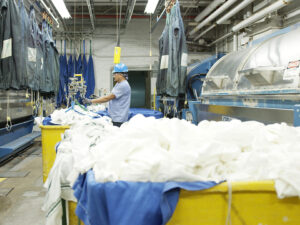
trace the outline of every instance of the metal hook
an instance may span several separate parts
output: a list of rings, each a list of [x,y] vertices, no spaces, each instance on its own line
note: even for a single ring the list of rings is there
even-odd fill
[[[7,117],[6,129],[9,133],[10,132],[12,128],[12,124],[11,119],[10,117]]]

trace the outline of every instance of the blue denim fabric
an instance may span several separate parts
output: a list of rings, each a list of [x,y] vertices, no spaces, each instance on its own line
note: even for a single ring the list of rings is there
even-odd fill
[[[159,70],[157,82],[157,89],[159,95],[165,94],[171,96],[177,96],[185,93],[185,80],[187,68],[186,62],[183,63],[182,59],[187,57],[187,50],[186,41],[183,24],[180,12],[180,7],[178,1],[172,8],[170,13],[167,14],[166,25],[159,42],[159,54],[160,52],[159,61]],[[168,60],[163,60],[163,58]]]
[[[37,24],[35,18],[35,14],[34,9],[31,9],[29,16],[28,38],[27,44],[28,50],[27,74],[28,76],[28,85],[32,90],[37,91],[39,90],[39,78],[37,72]]]
[[[51,49],[51,45],[50,41],[51,41],[48,31],[48,26],[46,22],[44,21],[43,20],[42,27],[42,34],[43,42],[44,58],[43,56],[44,62],[44,75],[42,84],[43,88],[43,91],[48,92],[54,91],[53,90],[53,81],[51,73],[53,61],[50,59],[53,59],[53,50]]]
[[[11,56],[0,59],[1,77],[0,88],[3,89],[13,88],[16,89],[20,89],[23,83],[24,83],[24,79],[21,68],[22,64],[21,60],[22,60],[20,52],[21,46],[21,33],[20,14],[17,6],[15,1],[5,0],[1,0],[0,3],[0,53],[3,49],[3,41],[11,40],[12,46],[12,52]]]
[[[44,53],[43,42],[42,33],[39,28],[37,24],[36,26],[37,34],[36,40],[37,54],[36,72],[38,79],[38,87],[41,92],[45,92],[46,91],[45,87],[45,83],[44,66]]]
[[[27,49],[28,35],[29,24],[29,20],[24,4],[23,0],[19,0],[19,5],[18,3],[20,16],[21,28],[21,49],[20,47],[19,53],[21,56],[21,67],[22,77],[21,86],[25,88],[28,88],[29,86],[29,79],[27,72],[28,53]]]

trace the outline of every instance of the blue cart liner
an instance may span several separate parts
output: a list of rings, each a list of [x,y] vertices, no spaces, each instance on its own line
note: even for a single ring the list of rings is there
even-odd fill
[[[145,116],[146,117],[155,117],[156,119],[163,118],[163,116],[164,116],[162,112],[157,111],[149,109],[139,108],[130,108],[129,113],[128,121],[129,120],[138,114],[141,114]],[[98,111],[97,113],[102,116],[107,116],[109,117],[108,111],[106,110],[104,111]]]
[[[79,176],[73,187],[74,191],[74,194],[78,201],[76,211],[77,216],[83,221],[85,225],[163,225],[167,223],[171,217],[176,207],[179,197],[180,189],[183,189],[193,191],[207,189],[218,184],[215,182],[129,182],[121,181],[101,183],[95,181],[94,172],[91,170],[86,173]]]

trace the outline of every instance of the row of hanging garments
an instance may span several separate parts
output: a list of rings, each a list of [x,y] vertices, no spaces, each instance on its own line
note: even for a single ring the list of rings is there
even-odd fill
[[[64,52],[60,55],[59,60],[60,68],[59,85],[59,89],[57,97],[57,107],[61,107],[62,104],[67,105],[68,91],[68,87],[70,82],[69,78],[74,77],[74,74],[82,74],[86,87],[87,85],[86,93],[85,97],[89,98],[94,92],[95,86],[94,67],[92,53],[91,40],[90,43],[90,52],[88,62],[86,58],[85,45],[85,40],[83,40],[83,54],[81,54],[81,46],[80,49],[80,53],[77,59],[76,53],[70,55],[68,60],[67,58],[66,47],[66,41],[64,41]],[[72,41],[71,43],[71,50],[72,48]],[[62,44],[61,42],[61,46],[63,46]]]
[[[15,0],[0,0],[0,25],[0,51],[1,55],[0,62],[0,89],[14,89],[18,90],[23,89],[30,89],[34,91],[40,91],[46,93],[52,93],[57,94],[59,86],[59,54],[55,46],[55,43],[52,36],[52,28],[44,19],[41,25],[41,29],[36,20],[33,6],[31,6],[28,14],[25,8],[23,0],[19,0],[17,4]]]

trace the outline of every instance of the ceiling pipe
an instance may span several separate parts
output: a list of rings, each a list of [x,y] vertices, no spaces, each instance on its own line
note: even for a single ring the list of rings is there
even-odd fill
[[[227,9],[237,1],[238,0],[229,0],[226,2],[220,7],[211,14],[204,20],[195,27],[189,34],[189,35],[193,35],[194,34],[199,30],[208,24],[213,20]]]
[[[87,4],[90,17],[92,28],[94,31],[95,27],[95,21],[94,23],[95,18],[92,7],[91,2],[92,1],[94,0],[86,0]]]
[[[288,4],[292,2],[294,0],[279,0],[277,1],[271,5],[254,14],[233,27],[231,31],[236,32],[244,28],[257,21],[261,19],[268,14],[280,9],[284,7]]]
[[[127,8],[124,21],[125,26],[127,26],[129,23],[132,17],[132,16],[136,2],[136,0],[129,0],[127,3]]]
[[[228,20],[229,19],[237,13],[246,7],[251,3],[255,1],[256,0],[245,0],[237,6],[221,18],[215,23],[220,24],[221,24]]]
[[[199,22],[200,21],[208,15],[217,7],[226,1],[227,0],[214,0],[211,4],[206,7],[195,19],[196,22]]]
[[[198,40],[201,37],[216,26],[222,24],[233,16],[240,11],[246,7],[250,4],[256,0],[245,0],[242,2],[226,14],[215,22],[217,23],[211,26],[196,37],[195,36],[194,41]]]
[[[192,40],[196,41],[197,40],[201,38],[199,37],[201,37],[205,34],[211,30],[216,27],[216,24],[214,24],[212,25],[205,30],[201,33],[195,38]]]
[[[296,10],[284,16],[284,19],[289,19],[293,17],[298,16],[300,13],[300,9],[299,9],[297,10]]]
[[[294,1],[295,0],[279,0],[277,1],[271,5],[254,14],[233,27],[231,32],[216,40],[208,45],[209,47],[212,46],[237,32],[242,29],[261,19],[268,14],[273,12],[284,7],[288,4]]]
[[[213,42],[207,45],[210,47],[223,40],[229,37],[235,33],[231,32],[221,37]]]

